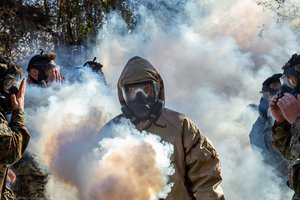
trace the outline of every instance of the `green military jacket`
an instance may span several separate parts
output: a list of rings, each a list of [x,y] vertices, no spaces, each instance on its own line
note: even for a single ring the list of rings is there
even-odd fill
[[[5,187],[5,183],[8,165],[12,164],[19,160],[24,152],[28,144],[30,139],[30,135],[25,126],[26,122],[25,121],[25,115],[24,111],[20,110],[14,110],[12,113],[11,121],[12,122],[8,123],[6,117],[0,112],[0,183],[1,191],[0,195],[2,200],[6,198],[2,196],[6,193]]]

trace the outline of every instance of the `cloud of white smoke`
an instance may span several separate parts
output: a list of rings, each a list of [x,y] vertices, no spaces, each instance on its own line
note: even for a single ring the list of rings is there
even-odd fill
[[[291,192],[282,187],[272,168],[263,164],[262,158],[253,153],[250,148],[248,135],[257,115],[247,108],[248,103],[257,103],[262,82],[270,75],[281,72],[281,68],[292,54],[296,52],[299,45],[296,34],[283,24],[276,24],[274,16],[251,0],[240,1],[232,0],[222,2],[218,1],[181,1],[177,0],[166,2],[146,0],[142,1],[128,1],[128,6],[132,6],[138,17],[137,29],[126,34],[126,26],[117,12],[108,16],[106,25],[99,33],[99,45],[93,52],[104,66],[104,73],[111,89],[106,89],[92,73],[82,79],[84,81],[64,85],[58,90],[51,88],[44,90],[30,87],[27,99],[34,106],[28,109],[28,123],[38,137],[32,144],[33,151],[38,152],[39,161],[47,166],[53,174],[49,182],[48,190],[54,200],[59,192],[62,199],[77,199],[79,194],[81,199],[113,199],[118,197],[105,192],[117,188],[114,195],[127,191],[128,199],[134,199],[131,195],[150,187],[141,183],[142,179],[127,180],[128,174],[123,174],[123,170],[140,166],[131,164],[138,162],[144,164],[143,160],[135,160],[140,154],[131,159],[126,155],[139,152],[133,150],[137,148],[142,152],[150,151],[152,156],[157,155],[157,148],[170,147],[159,143],[155,138],[155,145],[147,140],[148,135],[137,138],[129,134],[126,138],[122,129],[115,139],[108,139],[100,143],[100,147],[92,153],[89,151],[91,146],[97,146],[98,139],[94,135],[108,119],[119,113],[119,104],[115,87],[122,68],[130,57],[137,55],[144,57],[150,61],[160,73],[165,83],[166,99],[166,106],[186,114],[193,119],[206,136],[213,142],[222,161],[223,187],[227,199],[240,199],[249,200],[256,199],[277,200],[290,198]],[[143,177],[150,175],[151,170],[156,176],[164,170],[166,176],[168,170],[152,167],[156,166],[157,158],[152,157],[151,169],[143,173]],[[153,186],[153,191],[159,191],[166,183],[161,178],[158,186]],[[121,170],[111,172],[116,157]],[[146,5],[150,5],[156,11],[148,11]],[[140,188],[131,188],[130,185],[144,185]],[[56,192],[56,187],[66,188]],[[141,196],[134,196],[138,199],[146,199]],[[169,158],[167,152],[164,159]]]
[[[82,70],[80,80],[71,84],[67,82],[62,85],[54,85],[46,89],[33,86],[28,87],[27,101],[28,124],[34,134],[31,149],[37,156],[37,161],[50,173],[47,191],[51,199],[74,199],[90,200],[95,199],[118,199],[122,198],[135,199],[152,199],[165,198],[172,185],[168,183],[168,176],[173,173],[170,163],[170,157],[173,151],[173,146],[163,142],[156,136],[146,133],[141,133],[124,123],[112,128],[107,132],[99,135],[99,131],[105,122],[112,118],[112,114],[116,114],[117,104],[104,84],[97,75],[88,70]]]
[[[106,73],[110,84],[115,85],[120,72],[128,59],[136,54],[145,57],[157,68],[165,82],[166,100],[166,106],[186,114],[191,117],[214,143],[221,158],[223,166],[223,188],[228,199],[289,199],[292,193],[286,191],[280,184],[271,168],[263,164],[262,159],[254,155],[250,149],[249,140],[249,133],[257,115],[247,108],[247,104],[258,102],[262,82],[268,77],[275,73],[280,73],[282,67],[292,54],[297,52],[299,43],[296,35],[289,27],[282,24],[277,24],[272,13],[256,5],[254,1],[236,1],[232,0],[227,2],[213,1],[187,1],[177,14],[185,17],[164,20],[174,20],[173,23],[161,25],[156,16],[151,15],[142,8],[140,13],[142,22],[139,28],[127,35],[119,35],[115,30],[122,25],[114,14],[104,31],[99,36],[101,43],[100,47],[95,51],[108,66]],[[161,10],[161,12],[172,12],[169,10]],[[158,1],[149,2],[156,5]],[[144,5],[150,1],[142,1]],[[115,52],[110,54],[104,52]]]

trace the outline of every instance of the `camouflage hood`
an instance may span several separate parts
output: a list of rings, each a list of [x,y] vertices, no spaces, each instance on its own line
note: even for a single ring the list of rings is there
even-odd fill
[[[151,63],[150,63],[146,60],[140,57],[136,56],[135,56],[128,61],[123,70],[120,76],[118,83],[118,95],[120,103],[122,106],[126,104],[125,100],[122,94],[122,87],[127,84],[142,82],[153,80],[159,83],[160,89],[158,98],[163,101],[165,100],[164,91],[164,85],[160,75],[159,74],[154,68]]]

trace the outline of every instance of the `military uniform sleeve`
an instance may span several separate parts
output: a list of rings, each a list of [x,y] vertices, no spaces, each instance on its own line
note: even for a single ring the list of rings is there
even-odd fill
[[[290,144],[292,136],[291,131],[291,125],[286,121],[282,123],[277,123],[276,121],[272,128],[272,146],[278,151],[287,159],[291,159],[291,153]]]
[[[213,146],[210,141],[206,138],[190,120],[185,120],[183,128],[184,136],[184,141],[186,161],[186,167],[187,183],[190,191],[193,193],[197,200],[224,200],[223,192],[220,184],[222,180],[221,173],[221,166],[220,161]]]
[[[26,148],[29,142],[30,136],[30,135],[25,126],[26,122],[25,121],[25,115],[24,111],[20,110],[17,110],[13,111],[10,124],[8,124],[5,118],[1,113],[0,116],[0,162],[5,165],[14,163],[15,162],[20,159]]]

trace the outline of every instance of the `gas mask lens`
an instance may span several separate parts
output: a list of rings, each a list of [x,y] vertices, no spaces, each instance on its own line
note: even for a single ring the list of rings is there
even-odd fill
[[[132,101],[136,99],[137,94],[141,92],[146,98],[154,98],[158,96],[158,85],[156,82],[152,81],[146,81],[148,82],[143,82],[139,83],[129,84],[125,85],[122,89],[123,95],[125,99],[126,102]]]
[[[280,80],[282,84],[282,85],[286,85],[288,87],[292,89],[296,88],[297,84],[298,86],[298,81],[297,77],[294,76],[294,75],[288,74],[290,75],[285,75],[280,78]]]
[[[14,86],[16,83],[16,82],[15,78],[11,77],[5,77],[3,81],[3,89],[5,92],[9,92],[9,91],[13,85]]]

